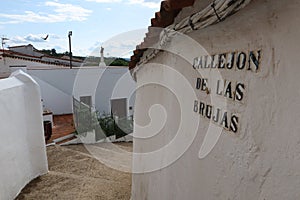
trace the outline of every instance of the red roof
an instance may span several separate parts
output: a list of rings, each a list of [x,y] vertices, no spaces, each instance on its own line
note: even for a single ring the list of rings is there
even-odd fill
[[[38,62],[46,64],[58,65],[65,66],[69,66],[69,64],[63,63],[57,63],[54,61],[46,61],[41,59],[44,58],[52,58],[59,61],[69,61],[69,59],[65,58],[59,58],[49,55],[43,54],[45,55],[39,56],[35,56],[26,54],[13,51],[9,50],[2,50],[1,49],[0,54],[2,54],[2,57],[11,57],[13,58],[26,60],[34,62]],[[75,62],[79,63],[84,62],[80,60],[72,58],[72,61]],[[24,46],[28,46],[29,45],[24,45]],[[22,47],[22,46],[18,46],[18,47]]]
[[[181,9],[185,7],[191,6],[193,5],[195,0],[166,0],[161,2],[161,6],[160,11],[155,13],[155,18],[151,18],[151,26],[148,27],[148,32],[142,43],[135,48],[137,49],[133,51],[134,55],[131,58],[129,65],[129,69],[133,69],[140,60],[140,59],[143,55],[143,54],[147,49],[147,47],[151,46],[158,41],[161,30],[154,27],[164,28],[172,24],[173,23],[175,18],[181,10]]]
[[[1,51],[5,53],[3,54],[4,58],[6,56],[14,56],[12,55],[17,56],[22,56],[26,57],[35,58],[39,59],[43,57],[44,56],[39,56],[41,57],[26,54],[22,53],[9,50],[3,50]]]
[[[29,44],[28,45],[24,45],[14,46],[8,47],[9,49],[16,48],[26,47],[30,46],[33,47],[33,45]]]
[[[33,62],[37,62],[41,63],[54,65],[69,66],[68,64],[62,63],[56,63],[52,61],[45,61],[41,59],[44,57],[49,57],[47,56],[43,56],[39,57],[25,54],[20,53],[11,51],[9,50],[0,51],[5,53],[2,53],[2,57],[9,57],[17,59],[27,60]],[[60,60],[62,59],[57,59]]]

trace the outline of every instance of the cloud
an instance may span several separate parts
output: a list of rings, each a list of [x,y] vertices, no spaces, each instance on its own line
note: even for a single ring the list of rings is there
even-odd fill
[[[123,1],[121,0],[85,0],[89,2],[106,3],[119,3]]]
[[[70,4],[62,4],[55,2],[51,2],[49,1],[45,3],[48,7],[49,6],[55,7],[54,11],[59,15],[54,19],[57,19],[57,17],[65,19],[62,21],[83,21],[87,19],[87,17],[93,12],[90,10],[88,10],[79,6],[74,5]],[[55,16],[51,15],[49,15],[53,17]]]
[[[135,50],[137,43],[138,43],[142,40],[146,33],[147,29],[138,29],[140,30],[136,30],[123,33],[115,36],[104,42],[98,42],[93,45],[94,46],[89,49],[91,51],[90,56],[99,56],[99,52],[100,46],[104,47],[104,56],[121,57],[128,58],[132,55],[132,51]]]
[[[40,50],[45,49],[56,49],[57,52],[62,53],[68,51],[69,51],[68,40],[63,36],[56,35],[51,33],[49,33],[49,38],[45,41],[41,38],[46,36],[48,34],[29,34],[25,36],[21,36],[9,37],[9,39],[6,43],[5,47],[10,47],[15,46],[32,44],[34,47]],[[77,46],[76,43],[73,47],[72,51],[74,55],[82,56],[87,55],[88,55],[90,51],[84,47],[81,46]]]
[[[49,34],[49,39],[63,39],[61,37],[55,34]]]
[[[16,36],[12,38],[11,37],[8,43],[10,44],[10,46],[22,44],[34,43],[38,43],[47,42],[41,38],[44,37],[45,37],[46,34],[30,34],[28,35],[23,37],[21,36]]]
[[[62,38],[59,36],[54,34],[29,34],[25,36],[17,36],[10,38],[9,43],[11,43],[15,45],[23,44],[34,43],[42,43],[47,42],[52,40],[57,41],[61,40]],[[47,37],[45,36],[48,35],[49,35],[47,40],[42,39],[44,38]]]
[[[138,0],[129,0],[129,2],[127,3],[132,4],[139,5],[150,8],[156,9],[160,8],[160,0],[159,2],[155,1]]]
[[[19,36],[15,36],[15,37],[8,39],[10,40],[6,43],[10,45],[8,46],[14,46],[15,45],[27,43],[27,42],[24,37]]]
[[[24,38],[26,41],[31,42],[45,42],[45,40],[41,37],[45,37],[41,35],[36,35],[30,34]]]
[[[101,46],[104,47],[104,55],[108,57],[130,57],[132,53],[132,52],[135,48],[136,44],[136,41],[132,40],[128,40],[124,41],[109,41],[102,43],[100,44],[102,45],[95,45],[92,47],[88,49],[90,53],[87,55],[92,56],[100,56],[100,48]],[[127,55],[131,54],[130,55],[130,56]]]
[[[0,25],[13,24],[17,24],[20,22],[16,20],[12,20],[10,21],[0,21]],[[1,15],[1,14],[0,13],[0,15]]]
[[[147,7],[153,9],[159,9],[160,7],[160,0],[153,1],[149,0],[85,0],[89,2],[106,3],[123,3],[131,5],[137,5]]]
[[[1,24],[12,24],[28,22],[41,23],[52,23],[56,22],[75,21],[85,21],[92,11],[81,7],[76,5],[68,4],[63,4],[56,2],[51,1],[47,1],[46,3],[45,1],[45,6],[54,8],[52,13],[45,13],[29,11],[26,11],[22,14],[6,14],[0,13],[0,17],[3,18],[9,19],[9,21],[1,22],[0,23]]]

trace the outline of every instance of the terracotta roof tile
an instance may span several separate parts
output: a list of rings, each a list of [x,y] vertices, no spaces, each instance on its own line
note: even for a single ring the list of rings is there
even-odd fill
[[[129,65],[129,69],[133,69],[140,60],[147,48],[153,46],[159,39],[159,35],[161,31],[162,30],[154,27],[164,28],[172,24],[173,23],[175,18],[181,10],[181,9],[185,7],[191,6],[193,5],[195,0],[166,0],[161,2],[161,6],[160,11],[155,13],[155,18],[151,18],[151,25],[152,26],[148,27],[148,32],[142,43],[135,48],[137,49],[133,52],[134,54],[131,58]]]
[[[192,6],[194,4],[194,0],[184,0],[180,1],[176,0],[167,0],[164,5],[163,5],[165,9],[169,11],[170,10],[172,10],[181,9],[188,6]]]
[[[38,62],[46,64],[58,65],[65,66],[69,66],[69,64],[63,63],[56,63],[55,61],[51,61],[41,60],[44,58],[52,58],[58,61],[69,61],[69,59],[67,58],[59,58],[49,55],[43,54],[45,55],[39,56],[35,56],[22,53],[9,50],[0,50],[0,55],[1,53],[2,57],[9,57],[13,58],[26,60],[36,62]],[[78,63],[82,62],[82,60],[74,59],[73,57],[73,62],[78,62]],[[19,47],[23,47],[21,46],[16,46]],[[25,45],[23,46],[27,46],[29,45]],[[14,45],[13,49],[15,47]]]

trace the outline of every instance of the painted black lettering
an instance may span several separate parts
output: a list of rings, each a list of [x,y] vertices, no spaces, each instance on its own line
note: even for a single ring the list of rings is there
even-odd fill
[[[216,110],[216,112],[214,112],[213,121],[217,123],[219,122],[219,118],[220,112],[221,111],[218,107]]]
[[[227,63],[226,65],[227,69],[233,69],[235,61],[235,52],[234,52],[229,55],[231,56],[228,56]]]
[[[197,87],[195,88],[199,90],[201,87],[201,80],[202,82],[201,78],[197,78],[196,86]]]
[[[200,102],[199,113],[203,116],[204,116],[205,104],[202,102]]]
[[[212,113],[212,106],[211,105],[207,105],[206,108],[206,117],[209,119],[211,119]]]
[[[194,101],[194,112],[196,112],[197,114],[198,110],[198,101]]]
[[[231,82],[229,81],[225,81],[225,87],[226,89],[224,95],[226,97],[232,99],[232,89]]]
[[[193,63],[193,69],[198,69],[199,67],[199,63],[198,62],[199,58],[194,58]]]
[[[238,55],[237,64],[237,68],[240,70],[244,69],[246,64],[246,60],[247,56],[246,53],[242,52]]]
[[[204,67],[203,62],[203,57],[202,56],[200,57],[198,63],[199,61],[199,68],[203,68]]]
[[[238,83],[236,87],[235,96],[235,100],[240,101],[242,101],[244,97],[245,85],[241,83]]]
[[[209,65],[208,56],[205,56],[205,59],[204,68],[209,68]]]
[[[223,93],[224,86],[225,85],[221,86],[223,81],[219,80],[217,81],[217,85],[216,94],[218,95],[222,95]]]
[[[220,125],[223,126],[223,127],[228,129],[228,119],[227,112],[224,112]]]
[[[249,62],[249,66],[248,70],[252,70],[252,67],[254,63],[255,70],[253,71],[257,72],[259,70],[261,55],[261,50],[259,50],[259,52],[258,50],[256,54],[254,51],[251,51],[249,56],[250,56]]]
[[[220,54],[219,57],[219,63],[218,68],[223,69],[225,68],[226,64],[226,54]]]
[[[217,55],[213,55],[212,57],[211,64],[211,68],[217,68],[217,64],[216,64],[218,61],[218,57],[217,59],[218,56]]]
[[[202,79],[202,83],[201,88],[202,91],[206,91],[207,89],[208,79]]]
[[[231,131],[235,133],[239,132],[238,131],[238,128],[239,118],[235,115],[234,114],[231,118],[230,131]]]

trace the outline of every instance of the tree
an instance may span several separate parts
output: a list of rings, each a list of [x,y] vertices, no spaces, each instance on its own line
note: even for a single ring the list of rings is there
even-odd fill
[[[129,62],[126,60],[122,58],[116,58],[108,65],[113,66],[128,66]]]
[[[54,56],[58,56],[57,55],[56,49],[52,48],[54,49],[51,49],[50,55]]]

